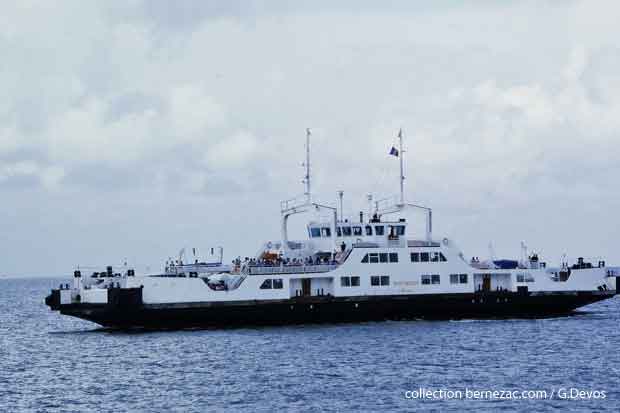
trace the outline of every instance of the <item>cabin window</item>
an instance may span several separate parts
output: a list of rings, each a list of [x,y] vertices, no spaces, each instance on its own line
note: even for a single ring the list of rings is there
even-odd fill
[[[380,282],[381,286],[389,286],[390,282],[389,276],[381,276],[380,278]]]
[[[401,225],[399,225],[395,227],[396,231],[396,235],[399,236],[404,236],[405,234],[405,226]]]
[[[517,282],[533,282],[535,281],[533,276],[529,273],[517,273],[516,280],[517,278]]]
[[[276,289],[283,289],[283,280],[281,279],[273,279],[273,288]]]
[[[421,284],[424,285],[430,285],[431,283],[431,276],[429,275],[422,275],[421,278]]]
[[[319,237],[321,236],[321,232],[320,228],[311,228],[310,230],[312,239],[313,238]]]
[[[362,258],[361,263],[396,263],[399,261],[398,257],[398,253],[385,253],[371,253],[367,254]]]
[[[351,236],[351,227],[347,226],[343,226],[345,227],[342,227],[343,235],[346,236]]]
[[[440,284],[440,275],[438,274],[433,274],[431,279],[431,283],[434,284]]]
[[[453,284],[467,284],[468,280],[468,275],[466,274],[450,274],[450,283]]]
[[[378,276],[371,276],[371,286],[379,286],[380,284],[380,277]]]
[[[369,225],[368,224],[365,228],[366,236],[372,236],[373,230],[372,232],[372,227]]]
[[[353,235],[356,236],[362,236],[362,227],[358,226],[354,226],[353,229]]]
[[[381,225],[377,226],[375,226],[375,235],[379,236],[383,236],[385,233],[385,227]]]
[[[328,227],[325,227],[321,228],[322,237],[331,237],[331,229]]]
[[[267,279],[265,280],[264,280],[260,287],[260,289],[272,289],[272,281],[271,279]]]
[[[429,262],[430,259],[429,254],[428,252],[424,252],[420,253],[420,261],[423,262]]]
[[[411,261],[414,262],[419,262],[420,260],[420,253],[416,252],[415,253],[411,253]]]
[[[348,276],[344,277],[341,277],[341,286],[344,287],[359,287],[360,285],[360,277],[358,276]]]
[[[341,227],[337,227],[336,229],[337,235],[338,237],[342,237],[342,229]]]

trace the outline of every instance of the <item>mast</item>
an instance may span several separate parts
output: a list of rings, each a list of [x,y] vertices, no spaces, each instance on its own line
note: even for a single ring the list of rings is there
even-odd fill
[[[403,140],[402,127],[398,132],[399,144],[400,176],[400,204],[403,205],[405,204],[404,191],[404,182],[405,178],[404,173],[404,161]]]
[[[304,180],[306,189],[305,192],[306,200],[308,204],[311,203],[311,189],[310,166],[310,140],[311,132],[310,128],[306,128],[306,159],[305,164],[306,172]]]

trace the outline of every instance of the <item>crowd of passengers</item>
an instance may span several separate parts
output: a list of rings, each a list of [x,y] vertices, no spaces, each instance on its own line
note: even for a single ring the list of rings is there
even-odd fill
[[[314,256],[310,256],[303,258],[284,258],[279,255],[272,258],[253,258],[247,257],[243,260],[241,260],[241,256],[232,261],[235,266],[258,266],[263,267],[286,266],[320,265],[338,264],[336,260],[332,258]]]

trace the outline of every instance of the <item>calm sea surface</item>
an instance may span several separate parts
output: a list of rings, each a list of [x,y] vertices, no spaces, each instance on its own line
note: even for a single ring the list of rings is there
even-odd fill
[[[100,329],[94,324],[50,312],[43,301],[50,288],[59,284],[60,280],[44,279],[2,279],[0,283],[0,411],[133,411],[348,411],[406,410],[413,411],[551,411],[620,411],[620,297],[587,307],[577,316],[540,320],[511,320],[432,322],[421,321],[163,332],[113,332]],[[465,400],[467,391],[546,391],[547,400]],[[421,387],[439,394],[439,390],[461,392],[464,399],[411,399]],[[605,399],[564,400],[559,397],[572,388],[588,392],[605,392]]]

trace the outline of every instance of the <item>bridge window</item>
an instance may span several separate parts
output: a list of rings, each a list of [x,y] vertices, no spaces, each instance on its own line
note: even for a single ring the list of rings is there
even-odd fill
[[[375,235],[379,236],[383,236],[385,233],[385,227],[381,225],[377,225],[379,226],[375,226]]]
[[[369,256],[367,253],[363,258],[361,262],[364,263],[368,263],[369,261]]]
[[[372,227],[369,225],[368,224],[365,228],[366,236],[372,236],[373,230],[372,232]]]
[[[283,280],[281,279],[273,279],[273,288],[276,289],[283,289]]]
[[[343,235],[346,236],[351,236],[351,227],[347,226],[343,226],[345,227],[342,227]]]
[[[429,254],[428,252],[424,252],[420,253],[420,261],[423,262],[429,262],[430,259]]]
[[[411,261],[414,262],[420,262],[420,253],[416,252],[415,253],[411,253]]]
[[[378,263],[379,261],[379,254],[377,253],[370,253],[369,256],[369,262],[372,263]]]
[[[331,229],[328,227],[324,227],[320,229],[323,237],[331,237]]]
[[[353,235],[356,236],[362,236],[362,227],[358,226],[354,226],[353,229]]]
[[[390,277],[388,276],[381,276],[380,278],[380,282],[381,286],[389,286],[390,282]]]
[[[265,280],[264,280],[260,287],[260,289],[272,289],[272,281],[271,279],[267,279]]]
[[[389,262],[392,263],[397,263],[398,261],[398,253],[389,253]]]
[[[405,226],[403,225],[397,225],[399,226],[395,226],[395,232],[397,236],[404,236],[405,234]]]
[[[321,236],[321,232],[320,228],[312,228],[310,229],[311,237],[314,238],[319,237]]]
[[[380,263],[387,263],[388,261],[388,254],[386,253],[380,253],[379,255],[379,259]]]

